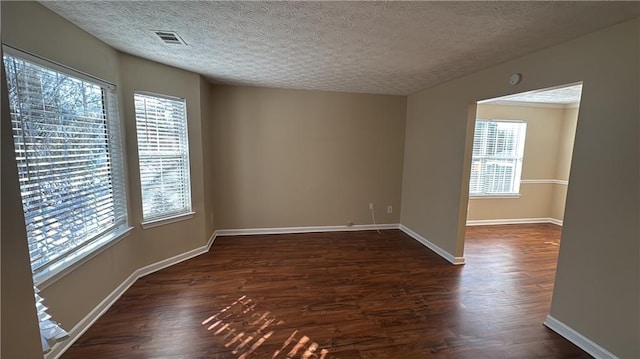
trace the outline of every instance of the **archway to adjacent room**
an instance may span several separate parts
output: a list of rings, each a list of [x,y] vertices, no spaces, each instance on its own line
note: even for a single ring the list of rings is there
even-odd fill
[[[466,221],[463,243],[466,263],[483,268],[488,286],[495,289],[496,298],[510,298],[549,306],[555,279],[567,191],[582,88],[582,83],[576,83],[480,101],[470,111],[465,167],[469,198],[467,202]]]
[[[473,141],[468,152],[471,156],[469,179],[469,198],[467,216],[467,225],[488,225],[538,223],[551,223],[562,225],[567,186],[569,182],[570,167],[582,86],[578,83],[485,100],[477,102]]]

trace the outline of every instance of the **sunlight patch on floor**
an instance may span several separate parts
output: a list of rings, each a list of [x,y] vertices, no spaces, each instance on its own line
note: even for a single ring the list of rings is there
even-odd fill
[[[273,336],[277,326],[284,324],[283,320],[277,320],[276,316],[268,311],[262,313],[254,311],[258,303],[244,295],[237,299],[230,305],[204,320],[201,324],[206,327],[208,331],[212,331],[214,336],[220,336],[225,342],[224,347],[232,348],[232,354],[238,355],[238,359],[248,359],[251,354]],[[319,344],[307,336],[297,334],[299,330],[294,330],[292,334],[285,340],[280,349],[274,351],[271,359],[283,358],[292,359],[296,358],[305,359],[328,359],[329,350],[325,348],[319,349]],[[248,320],[239,320],[238,316],[243,317],[250,314]],[[294,346],[287,352],[288,346]],[[268,328],[273,329],[265,333]]]

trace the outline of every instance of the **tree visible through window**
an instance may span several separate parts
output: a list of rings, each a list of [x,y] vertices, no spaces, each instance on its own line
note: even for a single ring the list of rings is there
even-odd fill
[[[62,264],[82,253],[89,252],[107,235],[126,228],[127,217],[124,190],[119,124],[114,86],[102,82],[15,51],[5,50],[4,63],[6,72],[17,166],[32,269],[35,275]]]
[[[469,195],[487,195],[518,194],[521,175],[526,129],[526,123],[517,121],[476,120],[473,146]]]
[[[143,220],[148,222],[189,213],[191,212],[191,202],[187,126],[187,121],[185,111],[185,100],[141,93],[134,93],[140,172],[142,194]]]
[[[10,112],[19,182],[32,270],[36,284],[65,268],[128,230],[120,134],[115,91],[114,86],[74,71],[7,47],[3,47],[3,62],[6,73]],[[34,285],[35,297],[43,352],[48,352],[55,343],[68,337],[67,332],[48,314],[42,298]]]

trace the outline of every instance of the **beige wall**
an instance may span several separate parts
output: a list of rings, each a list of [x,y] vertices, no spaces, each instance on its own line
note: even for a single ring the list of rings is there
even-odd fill
[[[206,223],[205,228],[205,234],[210,237],[214,232],[216,228],[215,223],[215,219],[213,195],[213,177],[214,173],[213,168],[213,142],[212,138],[213,128],[213,122],[211,110],[211,85],[200,75],[200,92],[201,136],[203,156],[203,161],[202,165],[203,171],[203,183],[204,187],[203,196],[205,209],[203,219]]]
[[[212,136],[214,157],[216,218],[218,229],[305,226],[346,225],[349,220],[357,224],[371,224],[369,203],[374,202],[377,223],[398,223],[399,215],[406,97],[228,86],[213,87],[212,107],[214,123]],[[387,214],[386,205],[393,205],[394,213]]]
[[[122,102],[127,144],[128,177],[129,181],[130,216],[131,224],[139,230],[136,245],[138,249],[138,265],[144,266],[206,244],[208,238],[205,229],[204,173],[203,169],[204,157],[202,142],[200,83],[200,75],[121,53],[119,62],[122,79],[120,89],[123,98]],[[182,98],[186,100],[187,121],[188,125],[192,207],[195,214],[193,219],[145,229],[141,229],[142,215],[142,205],[138,162],[134,99],[134,91],[142,91]]]
[[[555,185],[551,183],[547,184],[522,184],[520,188],[520,197],[516,198],[496,197],[484,197],[470,198],[468,206],[467,220],[469,225],[473,225],[475,221],[503,221],[514,220],[535,219],[542,219],[551,218],[551,206],[554,200]]]
[[[562,128],[560,134],[560,139],[559,143],[557,167],[556,166],[555,178],[561,180],[569,180],[571,162],[573,151],[576,129],[577,126],[579,107],[565,108],[563,114]]]
[[[126,135],[131,224],[135,226],[132,234],[99,254],[44,290],[51,312],[69,330],[138,267],[203,244],[212,228],[239,228],[344,224],[349,219],[359,224],[370,223],[368,202],[375,202],[379,223],[397,223],[402,180],[402,223],[457,257],[462,255],[468,189],[470,110],[478,100],[584,80],[583,96],[576,135],[562,244],[551,312],[553,316],[620,357],[640,357],[638,320],[640,296],[639,191],[638,105],[639,19],[627,22],[418,93],[406,99],[402,97],[214,86],[210,105],[201,101],[210,98],[200,76],[120,54],[37,3],[1,2],[3,42],[118,84]],[[135,145],[129,96],[134,88],[188,98],[192,169],[203,163],[192,182],[195,189],[194,205],[199,212],[193,220],[144,231],[139,228],[140,210]],[[37,358],[38,339],[31,321],[33,296],[28,278],[28,255],[24,250],[25,236],[19,219],[6,219],[8,208],[20,208],[19,192],[6,173],[16,170],[2,158],[2,306],[12,311],[2,311],[2,357]],[[524,81],[516,87],[508,86],[508,76],[516,71],[524,74]],[[210,223],[214,200],[195,197],[205,195],[212,192],[216,207],[215,227]],[[384,206],[393,205],[396,212],[386,216]],[[6,125],[6,105],[1,120]],[[211,133],[212,143],[201,132]],[[215,187],[208,187],[207,175]],[[16,276],[6,281],[6,273]]]
[[[564,108],[478,104],[477,109],[477,119],[508,119],[525,121],[527,126],[522,174],[521,179],[525,182],[520,185],[520,197],[514,198],[470,197],[467,216],[468,221],[523,219],[542,219],[551,218],[562,221],[566,191],[566,184],[555,183],[551,181],[531,183],[526,180],[568,180],[568,175],[577,120],[577,109]]]
[[[564,116],[562,129],[560,135],[560,144],[555,179],[568,181],[570,176],[571,159],[572,159],[575,136],[577,126],[579,107],[569,108],[564,110]],[[555,183],[554,186],[550,213],[550,217],[555,219],[564,220],[564,215],[567,191],[567,185]]]
[[[0,232],[0,272],[2,287],[1,293],[2,313],[1,319],[2,343],[0,357],[5,358],[35,358],[41,354],[41,348],[32,344],[39,344],[40,336],[38,328],[34,299],[33,282],[31,273],[28,247],[22,211],[16,211],[15,203],[21,203],[18,185],[17,170],[14,152],[8,99],[4,68],[2,68],[1,84],[2,88],[1,139],[1,157],[2,164],[0,218],[2,224]]]
[[[514,93],[583,81],[584,85],[571,167],[571,180],[568,189],[562,241],[551,309],[552,316],[618,356],[631,358],[640,357],[639,330],[640,258],[638,217],[639,179],[638,117],[640,45],[639,35],[640,19],[635,19],[423,91],[408,97],[401,223],[405,225],[455,256],[463,255],[464,227],[460,217],[466,217],[467,179],[471,148],[464,148],[468,141],[468,108],[477,101]],[[510,74],[523,73],[523,83],[510,87],[508,80]]]
[[[117,83],[119,74],[117,68],[118,56],[117,52],[58,16],[53,14],[40,4],[29,2],[4,2],[0,3],[2,7],[2,42],[6,44],[69,66],[83,72],[91,74],[112,83]],[[61,279],[42,292],[51,313],[69,330],[81,318],[129,275],[133,267],[131,263],[121,263],[119,252],[127,243],[121,243],[95,257],[96,262],[108,264],[102,267],[87,281],[80,272],[75,272]],[[33,353],[33,348],[40,348],[39,336],[36,340],[13,330],[3,330],[2,337],[2,358],[32,358],[31,354],[15,354],[18,353]],[[33,293],[16,292],[11,301],[2,300],[3,309],[12,308],[11,313],[18,317],[22,316],[21,323],[28,323],[28,312],[22,312],[22,304],[33,304]],[[29,267],[18,266],[18,260],[13,257],[24,254],[5,247],[7,237],[2,234],[3,256],[8,256],[16,260],[11,268],[5,268],[3,259],[2,273],[20,273],[25,270],[30,271]],[[7,195],[13,202],[6,204],[9,208],[18,209],[22,207],[17,186],[12,192],[3,188],[3,200]],[[2,323],[3,327],[16,325],[7,312],[3,310]],[[6,173],[13,173],[16,169],[7,168],[7,161],[2,161],[3,185],[8,178]],[[16,284],[2,280],[3,293],[14,291]],[[24,220],[5,221],[3,217],[3,224],[24,228]],[[22,232],[12,239],[26,243],[26,233]],[[9,121],[8,117],[3,114],[2,121]],[[3,203],[3,216],[7,212]],[[70,292],[62,288],[74,288]],[[132,236],[122,242],[136,238]]]
[[[119,53],[36,2],[6,2],[2,1],[2,23],[3,43],[100,78],[118,86],[119,104],[125,139],[125,160],[127,165],[128,205],[130,223],[134,228],[130,235],[105,249],[46,287],[42,292],[51,313],[67,330],[71,329],[138,268],[205,245],[213,227],[205,225],[205,219],[210,217],[205,206],[205,187],[211,192],[211,184],[204,184],[204,164],[210,162],[209,154],[203,151],[201,89],[207,90],[207,86],[203,86],[199,75]],[[140,227],[141,215],[140,190],[132,96],[134,90],[148,91],[186,98],[189,134],[193,209],[196,213],[193,219],[144,230]],[[34,348],[40,348],[39,338],[23,334],[38,325],[26,319],[30,314],[29,309],[33,304],[33,291],[24,286],[26,282],[6,281],[2,278],[2,308],[12,308],[11,315],[2,315],[2,328],[25,326],[23,330],[2,330],[2,358],[33,358]],[[6,208],[21,208],[17,185],[11,190],[5,190],[6,174],[15,172],[7,161],[3,160],[2,221],[12,226],[2,226],[2,273],[16,273],[16,279],[22,273],[30,272],[28,255],[12,244],[26,242],[23,220],[5,220]],[[16,242],[8,242],[4,232],[21,234],[10,236]],[[2,123],[9,119],[3,111]],[[19,325],[15,323],[18,317],[22,318]]]

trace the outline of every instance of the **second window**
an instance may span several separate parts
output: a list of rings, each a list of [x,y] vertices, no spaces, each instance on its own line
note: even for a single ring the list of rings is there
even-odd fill
[[[185,100],[145,93],[134,93],[135,107],[142,200],[144,222],[155,221],[191,213],[191,199],[188,142],[186,110]]]
[[[523,158],[526,129],[526,122],[514,121],[481,120],[476,120],[473,146],[470,185],[470,196],[476,196],[509,195],[518,194],[520,182]]]

